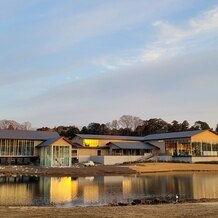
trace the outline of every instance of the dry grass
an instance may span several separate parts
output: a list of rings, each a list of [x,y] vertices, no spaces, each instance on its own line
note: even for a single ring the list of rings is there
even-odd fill
[[[218,164],[199,164],[181,163],[142,163],[144,164],[133,165],[135,166],[130,166],[131,169],[136,171],[139,173],[144,173],[163,172],[176,172],[187,171],[185,172],[194,171],[205,172],[209,171],[213,172],[218,172]]]

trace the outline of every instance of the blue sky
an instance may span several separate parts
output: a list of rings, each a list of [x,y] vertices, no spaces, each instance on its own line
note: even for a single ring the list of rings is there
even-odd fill
[[[155,118],[161,118],[169,122],[176,120],[180,121],[187,120],[192,124],[198,120],[206,121],[213,129],[218,122],[218,84],[218,2],[211,0],[115,0],[30,0],[0,0],[0,77],[1,119],[13,119],[19,122],[30,121],[33,127],[68,125],[74,125],[81,126],[93,122],[105,123],[117,119],[124,114],[138,116],[143,119]]]

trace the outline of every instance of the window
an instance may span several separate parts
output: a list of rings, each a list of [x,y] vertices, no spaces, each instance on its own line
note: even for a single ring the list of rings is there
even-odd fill
[[[70,164],[69,160],[70,158],[70,151],[71,147],[69,146],[63,146],[53,145],[53,166],[69,166]]]
[[[0,155],[3,156],[33,156],[34,150],[34,141],[32,140],[23,140],[1,139],[0,142]]]
[[[91,139],[85,139],[84,141],[84,145],[90,147],[98,147],[99,145],[99,140]]]
[[[97,155],[100,156],[101,156],[101,150],[97,150]]]
[[[72,150],[72,157],[78,156],[77,155],[77,150]]]

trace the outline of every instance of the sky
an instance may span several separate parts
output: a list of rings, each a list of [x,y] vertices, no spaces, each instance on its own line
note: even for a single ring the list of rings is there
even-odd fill
[[[218,0],[206,0],[109,0],[0,0],[0,119],[10,119],[21,123],[28,121],[36,128],[44,126],[52,127],[60,125],[75,125],[79,127],[93,122],[106,123],[127,114],[139,117],[144,120],[152,118],[161,118],[168,122],[188,120],[191,125],[198,120],[205,121],[214,129],[218,121]]]

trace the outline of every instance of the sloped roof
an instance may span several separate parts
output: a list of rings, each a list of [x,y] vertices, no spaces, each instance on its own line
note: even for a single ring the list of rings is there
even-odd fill
[[[63,137],[53,137],[55,138],[51,138],[38,145],[37,147],[46,147],[52,144],[58,140],[62,138]]]
[[[62,139],[66,141],[70,144],[72,145],[72,142],[69,140],[68,140],[65,138],[58,136],[60,137],[57,137],[51,138],[43,142],[36,147],[46,147],[54,143],[60,139]]]
[[[138,142],[110,142],[106,145],[111,145],[111,144],[116,146],[122,149],[151,149],[156,148],[158,147],[151,145],[153,144],[148,143]]]
[[[119,136],[115,135],[117,136],[113,135],[100,135],[84,134],[77,134],[75,135],[83,139],[99,139],[114,140],[122,140],[137,141],[142,141],[144,138],[145,137],[129,136]]]
[[[18,130],[0,130],[0,139],[18,139],[35,140],[46,140],[50,138],[59,137],[59,134],[56,132],[42,131]]]
[[[188,138],[200,133],[204,132],[206,130],[195,130],[193,131],[174,132],[168,133],[154,134],[148,135],[144,137],[144,140],[147,141],[152,140],[150,141],[155,140],[171,139],[178,138]]]

